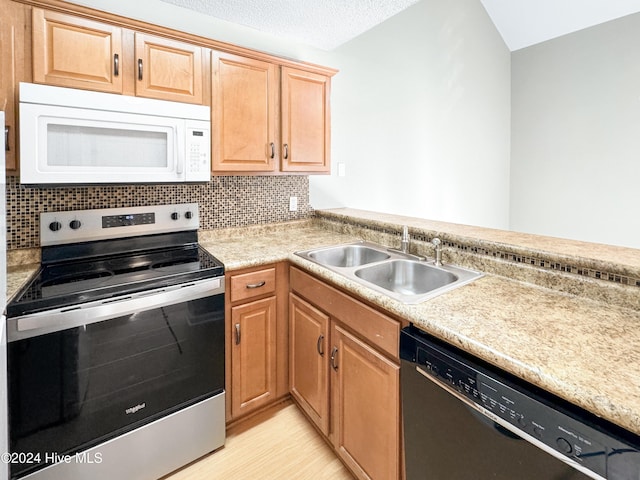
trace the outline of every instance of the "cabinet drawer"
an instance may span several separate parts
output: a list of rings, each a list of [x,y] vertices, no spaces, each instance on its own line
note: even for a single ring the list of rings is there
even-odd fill
[[[290,272],[291,289],[301,295],[323,311],[355,332],[372,345],[396,359],[399,355],[399,342],[400,322],[374,309],[296,268],[292,267]]]
[[[230,296],[231,302],[235,302],[255,297],[275,291],[275,267],[261,270],[232,276],[230,282]]]

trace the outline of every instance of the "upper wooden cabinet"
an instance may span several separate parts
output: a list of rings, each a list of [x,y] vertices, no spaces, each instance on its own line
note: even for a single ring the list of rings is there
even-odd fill
[[[116,93],[123,93],[122,69],[123,56],[122,49],[122,29],[114,26],[59,13],[47,11],[39,8],[33,8],[33,82],[69,87]]]
[[[212,168],[214,172],[269,172],[328,173],[330,169],[330,117],[329,110],[330,76],[277,65],[273,63],[214,51],[212,55],[212,119],[218,130],[214,143]]]
[[[0,18],[0,77],[0,101],[4,101],[10,130],[9,147],[15,147],[14,106],[17,99],[17,84],[21,81],[166,100],[208,105],[212,106],[212,173],[242,174],[330,173],[330,81],[336,70],[322,66],[291,60],[178,31],[63,2],[52,2],[50,9],[40,7],[46,2],[0,0],[11,7]],[[14,42],[28,36],[23,49],[15,49]],[[16,165],[15,148],[8,158],[8,165]],[[14,9],[28,14],[28,18],[13,15],[14,4],[20,6]],[[26,67],[10,70],[22,61]]]
[[[215,127],[212,155],[212,171],[261,172],[270,172],[276,169],[277,150],[280,146],[276,137],[277,93],[277,67],[272,63],[214,51],[212,55],[212,114]]]
[[[282,170],[286,172],[330,172],[330,111],[329,106],[330,84],[328,77],[283,66],[282,71]]]
[[[136,95],[145,97],[199,104],[203,104],[203,49],[197,46],[140,33],[135,33],[135,51],[136,63],[135,67],[136,83]]]
[[[136,32],[134,42],[125,41],[132,35],[131,31],[107,24],[70,15],[33,8],[33,82],[113,93],[133,93],[137,96],[199,104],[203,104],[203,47]],[[135,82],[135,88],[133,92],[128,92],[128,86]]]

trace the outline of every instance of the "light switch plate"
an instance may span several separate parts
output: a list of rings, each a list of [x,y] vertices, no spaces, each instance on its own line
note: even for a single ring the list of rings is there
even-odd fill
[[[290,196],[289,207],[289,211],[293,212],[298,210],[298,199],[296,196],[292,196],[291,198]]]

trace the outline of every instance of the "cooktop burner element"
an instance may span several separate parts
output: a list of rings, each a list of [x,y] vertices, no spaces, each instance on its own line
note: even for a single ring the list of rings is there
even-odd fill
[[[7,307],[7,314],[12,317],[71,306],[82,303],[219,276],[224,274],[224,265],[197,244],[197,230],[199,226],[198,204],[182,204],[162,206],[47,213],[41,215],[42,266],[32,279]]]

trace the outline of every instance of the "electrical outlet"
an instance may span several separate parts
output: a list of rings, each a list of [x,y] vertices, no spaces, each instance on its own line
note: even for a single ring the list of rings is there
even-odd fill
[[[298,209],[298,199],[296,196],[292,196],[291,198],[290,196],[289,207],[289,211],[292,212],[297,211]]]

